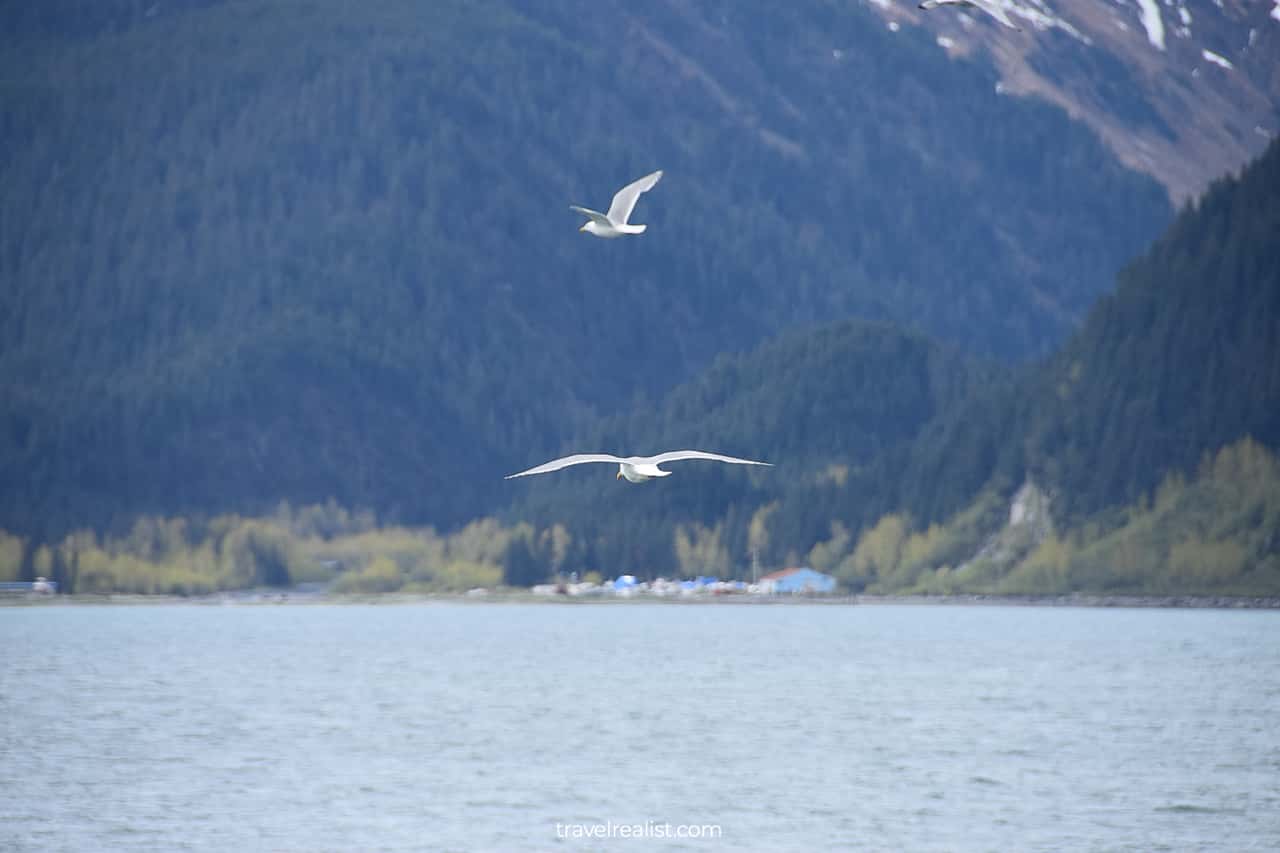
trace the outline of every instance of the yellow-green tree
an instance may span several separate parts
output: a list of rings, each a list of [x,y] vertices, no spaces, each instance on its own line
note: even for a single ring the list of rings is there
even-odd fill
[[[0,581],[17,581],[20,577],[25,546],[22,538],[0,531]]]
[[[722,542],[722,525],[717,525],[709,528],[697,523],[687,525],[677,525],[674,535],[674,545],[678,566],[682,574],[686,576],[707,574],[726,578],[732,565],[728,549]]]
[[[901,514],[892,513],[884,516],[871,528],[862,535],[852,554],[838,565],[837,575],[853,588],[857,589],[890,575],[898,564],[909,527],[906,517]]]

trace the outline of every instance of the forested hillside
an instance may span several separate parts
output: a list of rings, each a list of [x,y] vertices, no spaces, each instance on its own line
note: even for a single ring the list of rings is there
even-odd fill
[[[1204,455],[1248,436],[1273,449],[1280,446],[1280,142],[1273,142],[1263,155],[1235,176],[1218,181],[1204,196],[1184,209],[1165,234],[1119,273],[1116,290],[1099,301],[1080,330],[1040,369],[1030,373],[1003,399],[973,407],[961,417],[935,423],[909,455],[905,480],[923,493],[927,483],[973,481],[972,459],[987,458],[986,474],[1001,474],[1011,483],[1029,473],[1053,489],[1059,511],[1075,522],[1107,508],[1129,503],[1148,493],[1170,472],[1192,473]],[[908,501],[907,505],[930,520],[955,510],[959,502],[930,505]]]
[[[886,460],[906,451],[917,432],[973,395],[1007,383],[1006,369],[964,356],[959,350],[889,325],[846,320],[832,326],[792,331],[742,356],[723,357],[696,379],[672,391],[658,404],[639,403],[630,414],[605,419],[563,449],[567,452],[655,453],[665,449],[695,448],[772,462],[774,468],[749,470],[700,462],[672,463],[670,480],[633,486],[614,479],[614,470],[592,465],[510,485],[524,494],[513,514],[543,527],[562,522],[573,536],[575,559],[585,566],[646,572],[671,564],[676,531],[726,550],[717,560],[745,555],[752,528],[757,538],[773,530],[773,547],[763,555],[777,561],[803,542],[825,536],[833,500],[856,493],[857,510],[870,520],[894,507],[884,483]]]
[[[1053,107],[999,95],[988,65],[949,60],[923,32],[893,32],[859,6],[824,2],[518,4],[497,0],[353,4],[330,0],[163,2],[49,0],[3,6],[0,46],[0,525],[39,538],[84,525],[127,527],[138,513],[260,512],[281,499],[374,508],[385,518],[454,526],[510,500],[500,475],[565,443],[640,395],[655,400],[724,353],[745,350],[790,327],[854,316],[904,323],[978,354],[1015,359],[1046,352],[1068,333],[1120,264],[1158,229],[1169,213],[1158,186],[1119,167],[1093,137]],[[569,202],[603,207],[617,186],[656,167],[668,174],[636,210],[646,235],[612,244],[579,235]]]
[[[1115,293],[1104,298],[1036,384],[1038,395],[1027,435],[1031,469],[1061,491],[1064,509],[1076,516],[1135,499],[1153,488],[1170,469],[1190,474],[1204,453],[1250,436],[1272,449],[1280,447],[1280,143],[1273,142],[1264,155],[1244,170],[1239,178],[1225,178],[1178,218],[1166,234],[1120,274]]]
[[[264,518],[142,519],[125,535],[70,534],[49,549],[0,534],[0,577],[28,577],[44,570],[71,589],[196,592],[259,583],[332,579],[345,591],[454,590],[476,585],[537,583],[556,572],[745,575],[753,558],[766,567],[803,562],[838,575],[846,589],[882,592],[1280,594],[1280,436],[1276,414],[1280,409],[1280,257],[1280,142],[1237,178],[1226,179],[1181,214],[1167,233],[1121,273],[1116,292],[1102,301],[1062,350],[1040,364],[1009,368],[891,324],[852,320],[787,332],[744,354],[720,356],[711,367],[656,401],[637,398],[628,412],[599,419],[561,449],[629,454],[692,446],[768,460],[775,467],[747,469],[700,462],[673,463],[671,478],[639,485],[618,482],[611,466],[585,466],[503,485],[513,505],[503,520],[479,519],[455,534],[378,523],[372,513],[349,513],[333,503],[290,510],[286,504]],[[520,467],[543,459],[528,450]]]
[[[1104,298],[1058,354],[1015,373],[965,363],[927,341],[857,324],[790,336],[749,355],[726,359],[652,409],[646,405],[584,433],[575,449],[592,450],[606,436],[624,436],[637,453],[696,441],[779,463],[764,472],[712,471],[632,489],[618,500],[597,480],[534,487],[518,513],[544,524],[563,519],[584,549],[598,542],[601,563],[639,571],[673,562],[673,519],[697,522],[687,535],[712,543],[740,565],[747,550],[759,550],[768,564],[805,560],[844,570],[855,585],[909,590],[931,570],[968,561],[1009,517],[1009,499],[1024,482],[1034,482],[1044,497],[1058,551],[1041,553],[1007,584],[997,574],[951,576],[923,587],[932,590],[1040,591],[1111,587],[1104,580],[1121,553],[1131,573],[1112,584],[1129,591],[1213,588],[1280,589],[1280,540],[1269,527],[1277,509],[1274,452],[1280,445],[1280,141],[1239,175],[1220,181],[1119,275],[1116,292]],[[646,551],[634,540],[655,531],[655,543]],[[1164,573],[1179,560],[1181,580]],[[1218,560],[1233,569],[1213,575]]]

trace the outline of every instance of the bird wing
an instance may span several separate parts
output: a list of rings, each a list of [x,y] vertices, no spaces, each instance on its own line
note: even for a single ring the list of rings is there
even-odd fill
[[[602,462],[619,463],[626,461],[619,457],[609,454],[590,453],[592,454],[576,454],[557,459],[515,474],[508,475],[503,479],[508,479],[530,475],[552,472],[570,466],[587,463]]]
[[[650,463],[656,465],[676,461],[690,459],[697,459],[717,461],[733,464],[741,464],[770,466],[771,463],[757,461],[695,450],[679,450],[662,453],[651,457],[634,458],[630,461],[634,462]]]
[[[609,220],[616,225],[626,224],[635,206],[640,195],[652,189],[662,177],[663,172],[658,170],[629,184],[618,191],[613,198],[607,215]]]
[[[570,205],[570,209],[587,217],[596,223],[607,226],[613,225],[606,215],[593,210],[574,205]]]
[[[1000,5],[992,0],[969,0],[973,5],[994,18],[1007,27],[1016,30],[1021,30],[1009,17],[1005,9]]]

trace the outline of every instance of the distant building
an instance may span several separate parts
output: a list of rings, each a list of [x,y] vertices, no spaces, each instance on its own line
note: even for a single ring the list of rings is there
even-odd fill
[[[0,594],[21,594],[52,595],[57,592],[58,585],[56,581],[52,581],[39,576],[34,582],[0,582]]]
[[[825,594],[834,592],[836,587],[836,579],[832,576],[817,571],[808,567],[786,569],[761,577],[759,584],[761,592],[777,594]]]

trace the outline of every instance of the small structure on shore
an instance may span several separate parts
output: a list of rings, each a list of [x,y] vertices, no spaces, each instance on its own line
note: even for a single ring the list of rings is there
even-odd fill
[[[797,567],[784,569],[762,577],[759,583],[761,592],[768,594],[828,594],[834,592],[836,587],[836,580],[833,576],[822,573],[808,567]]]
[[[34,582],[6,582],[0,583],[0,594],[54,595],[57,591],[58,583],[42,576],[36,578]]]

